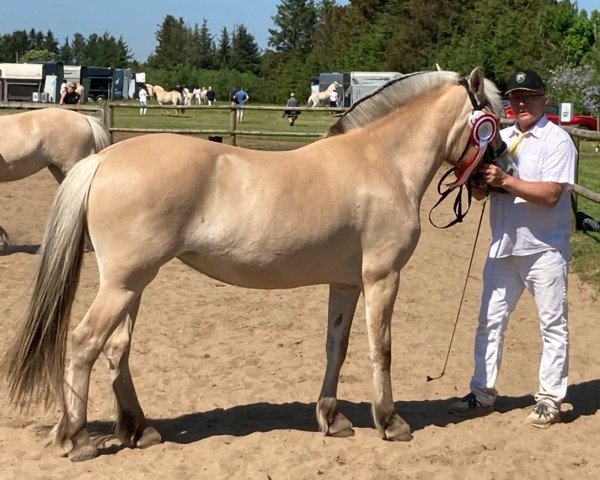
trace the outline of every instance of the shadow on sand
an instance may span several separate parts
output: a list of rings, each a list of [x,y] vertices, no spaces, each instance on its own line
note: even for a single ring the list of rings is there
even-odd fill
[[[295,403],[277,404],[262,402],[228,408],[188,414],[173,418],[148,420],[161,433],[163,441],[181,444],[189,444],[214,436],[245,436],[255,432],[267,432],[275,430],[291,430],[318,432],[315,416],[315,403]],[[458,424],[469,419],[447,413],[448,406],[458,398],[454,397],[443,400],[396,401],[396,407],[401,416],[409,423],[413,432],[418,431],[432,425],[442,427],[452,424]],[[566,402],[572,405],[572,410],[563,413],[563,422],[572,423],[582,416],[594,415],[600,407],[600,379],[569,386]],[[366,402],[354,403],[340,400],[339,408],[357,428],[374,428],[371,416],[371,404]],[[97,421],[88,423],[88,431],[99,445],[101,455],[116,453],[124,448],[118,445],[112,445],[102,448],[102,444],[109,440],[114,440],[111,422]],[[499,396],[494,408],[501,414],[517,409],[523,409],[535,403],[532,394],[518,397]]]
[[[31,244],[11,245],[9,244],[0,249],[0,256],[6,256],[18,253],[24,253],[28,254],[33,255],[37,254],[41,244]]]

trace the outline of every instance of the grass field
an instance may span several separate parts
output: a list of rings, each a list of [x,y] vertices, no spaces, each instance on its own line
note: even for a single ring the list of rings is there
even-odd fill
[[[229,130],[230,126],[229,111],[206,108],[200,109],[189,109],[183,114],[177,117],[171,112],[171,116],[161,115],[158,109],[149,110],[147,117],[139,117],[137,109],[127,108],[116,108],[114,115],[114,126],[133,128],[165,128]],[[244,123],[239,125],[237,129],[248,131],[295,132],[326,132],[327,128],[337,119],[329,113],[321,111],[306,111],[301,114],[294,127],[290,127],[286,118],[282,117],[282,111],[252,110],[248,107],[245,112]],[[585,233],[574,230],[571,238],[572,252],[572,270],[578,273],[583,280],[594,285],[600,293],[600,233]],[[600,192],[600,153],[595,152],[596,142],[581,141],[580,146],[579,172],[578,183],[596,192]],[[279,150],[292,149],[315,140],[315,137],[286,137],[282,136],[263,138],[254,136],[238,138],[238,145],[253,148],[269,150]],[[600,205],[583,198],[578,198],[578,210],[600,221]]]
[[[249,136],[238,136],[238,145],[246,145],[250,143],[253,147],[267,150],[282,149],[292,149],[315,140],[316,136],[303,136],[285,137],[285,133],[325,133],[330,125],[335,121],[336,117],[327,112],[314,110],[302,112],[296,122],[294,127],[290,127],[288,120],[283,115],[283,110],[253,110],[251,105],[245,109],[244,122],[237,125],[237,130],[243,131],[282,132],[282,136],[272,136],[263,141],[265,137]],[[181,114],[175,117],[173,109],[161,112],[157,109],[149,109],[146,117],[140,117],[137,109],[116,107],[114,114],[114,126],[124,128],[160,128],[226,130],[230,130],[230,111],[206,107],[187,109]],[[229,140],[226,136],[225,141]]]
[[[571,237],[572,257],[572,270],[578,273],[583,280],[594,285],[596,290],[600,293],[600,233],[591,232],[585,233],[575,231]],[[600,153],[595,152],[596,142],[582,141],[580,145],[579,171],[578,184],[600,193]],[[579,196],[577,204],[578,210],[583,212],[600,221],[600,205]]]

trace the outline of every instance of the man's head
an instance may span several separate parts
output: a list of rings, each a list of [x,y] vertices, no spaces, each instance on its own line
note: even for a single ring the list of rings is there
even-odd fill
[[[547,99],[545,91],[545,85],[541,77],[534,70],[526,69],[517,72],[510,76],[507,83],[507,90],[506,92],[509,97],[510,104],[513,111],[519,127],[521,131],[526,131],[532,128],[544,114],[544,109]]]

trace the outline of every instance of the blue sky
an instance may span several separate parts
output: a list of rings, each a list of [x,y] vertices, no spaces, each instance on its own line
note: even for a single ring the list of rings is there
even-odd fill
[[[102,34],[106,31],[118,38],[121,34],[132,51],[135,59],[143,62],[155,48],[155,34],[165,15],[170,14],[177,18],[182,17],[188,25],[202,24],[203,18],[207,20],[209,29],[213,35],[218,35],[224,25],[231,32],[236,24],[243,23],[254,37],[261,48],[267,48],[268,29],[273,27],[272,18],[276,13],[279,0],[132,0],[0,0],[2,7],[0,18],[0,34],[10,33],[15,30],[28,30],[32,28],[44,31],[51,30],[62,45],[66,36],[70,37],[77,32],[81,33],[86,37],[92,33]],[[579,9],[585,9],[589,12],[595,9],[600,10],[600,0],[578,0]],[[349,0],[338,0],[338,4],[348,4]]]
[[[231,33],[236,24],[243,23],[262,49],[266,48],[269,35],[268,29],[273,27],[272,18],[276,13],[280,0],[174,0],[170,1],[156,0],[0,0],[2,11],[0,15],[0,34],[10,33],[15,30],[28,30],[32,28],[46,32],[49,28],[62,45],[66,36],[72,37],[74,33],[80,32],[86,37],[92,33],[102,34],[106,31],[117,38],[122,35],[132,51],[135,59],[145,61],[156,45],[156,31],[167,14],[183,18],[187,25],[192,26],[196,23],[202,26],[203,18],[207,20],[210,32],[218,37],[223,26]],[[337,0],[338,5],[348,4],[349,0]]]

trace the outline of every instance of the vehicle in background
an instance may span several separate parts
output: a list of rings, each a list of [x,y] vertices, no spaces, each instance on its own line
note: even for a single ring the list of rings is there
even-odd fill
[[[559,125],[571,126],[582,129],[588,130],[597,131],[597,121],[595,117],[584,115],[573,114],[570,121],[559,121],[560,117],[560,106],[557,104],[550,103],[545,106],[547,118],[552,122]],[[509,104],[508,104],[503,107],[503,116],[508,119],[514,119],[515,116],[513,111]]]

